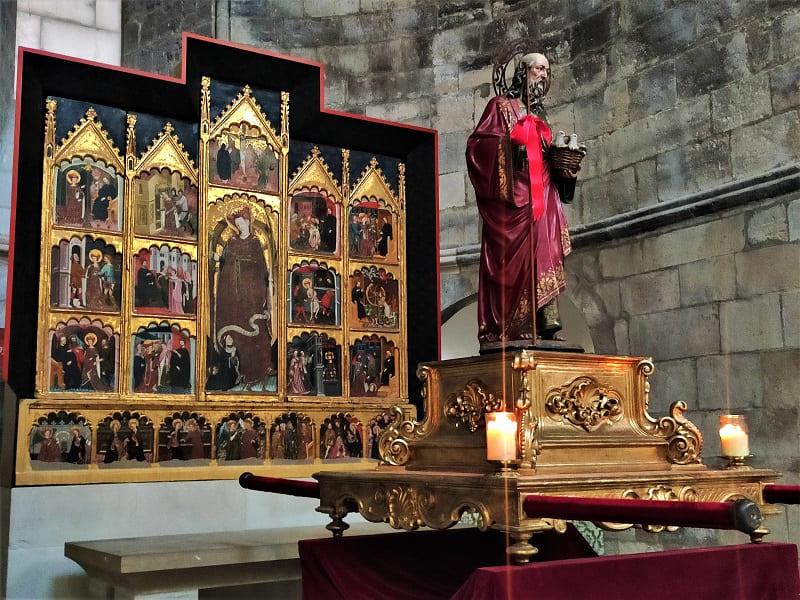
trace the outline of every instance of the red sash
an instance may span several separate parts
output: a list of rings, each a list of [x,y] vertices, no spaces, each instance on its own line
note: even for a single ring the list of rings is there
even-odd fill
[[[510,138],[514,143],[525,146],[528,160],[531,199],[533,207],[533,219],[537,219],[543,215],[545,206],[542,176],[543,163],[542,138],[549,144],[551,140],[551,131],[544,121],[534,115],[526,115],[517,121],[510,134]]]

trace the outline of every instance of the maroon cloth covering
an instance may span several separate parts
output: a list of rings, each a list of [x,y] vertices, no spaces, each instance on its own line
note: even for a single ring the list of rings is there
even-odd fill
[[[525,169],[514,169],[514,154],[509,134],[520,116],[515,101],[498,95],[490,100],[475,130],[467,141],[466,159],[469,175],[474,188],[478,207],[483,222],[478,302],[479,337],[482,343],[519,339],[522,334],[530,333],[532,281],[536,289],[536,304],[539,308],[556,297],[566,286],[562,260],[571,250],[567,225],[558,191],[551,175],[550,161],[545,157],[541,164],[541,186],[543,213],[534,223],[529,172]],[[549,145],[550,133],[548,128],[545,141]]]
[[[689,600],[797,600],[800,596],[797,546],[784,543],[765,543],[713,548],[695,549],[611,557],[567,560],[515,567],[490,567],[478,569],[453,596],[453,600],[501,600],[531,598],[551,600]],[[435,567],[428,570],[435,578]]]
[[[597,521],[617,523],[641,523],[660,525],[722,529],[738,529],[750,533],[760,525],[761,517],[756,505],[747,502],[757,518],[740,520],[737,510],[739,504],[728,502],[699,502],[593,498],[528,495],[523,502],[523,509],[529,518],[550,518]]]
[[[447,531],[420,531],[321,539],[299,541],[299,551],[302,568],[304,600],[373,600],[379,598],[398,600],[437,600],[451,597],[478,567],[506,564],[506,547],[511,543],[502,532],[492,530],[484,532],[473,529],[456,529]],[[563,535],[550,531],[534,535],[532,542],[540,550],[534,559],[540,561],[595,556],[594,551],[571,524]]]
[[[768,484],[763,487],[763,497],[765,502],[771,503],[794,504],[800,504],[800,486]]]
[[[319,482],[304,481],[289,479],[257,476],[247,472],[240,475],[239,482],[241,487],[258,491],[320,499]]]

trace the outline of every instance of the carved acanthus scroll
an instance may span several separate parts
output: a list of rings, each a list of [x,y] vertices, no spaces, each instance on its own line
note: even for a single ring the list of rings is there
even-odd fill
[[[484,413],[493,412],[503,409],[503,400],[492,393],[486,391],[486,384],[478,379],[473,379],[467,383],[459,393],[451,395],[445,405],[445,415],[455,420],[455,427],[466,426],[472,434],[484,423]]]
[[[670,405],[670,417],[663,417],[657,420],[657,433],[665,437],[668,443],[667,458],[673,464],[687,464],[702,463],[701,459],[703,444],[702,433],[694,424],[683,416],[687,409],[687,404],[683,401],[676,401]]]
[[[545,403],[546,410],[554,417],[563,419],[575,426],[590,432],[605,424],[617,422],[622,418],[623,412],[622,400],[619,392],[610,386],[598,382],[595,378],[588,376],[582,376],[575,379],[566,385],[552,389],[548,392]]]

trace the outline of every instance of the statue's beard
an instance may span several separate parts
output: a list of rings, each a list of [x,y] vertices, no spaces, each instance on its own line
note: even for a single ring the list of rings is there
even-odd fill
[[[541,110],[544,97],[546,93],[545,83],[543,79],[537,78],[529,83],[529,103],[532,110]]]

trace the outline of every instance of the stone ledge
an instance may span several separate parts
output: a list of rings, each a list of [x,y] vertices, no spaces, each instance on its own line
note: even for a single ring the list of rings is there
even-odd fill
[[[580,248],[601,242],[618,240],[666,226],[752,202],[775,197],[800,190],[800,166],[790,166],[761,175],[685,196],[677,200],[619,214],[587,224],[571,228],[570,232],[573,248]],[[443,249],[440,253],[440,267],[463,266],[479,262],[480,256],[480,244],[472,244],[454,248]]]
[[[590,224],[577,226],[571,229],[572,242],[573,248],[583,247],[600,242],[618,240],[665,226],[748,203],[778,196],[800,190],[800,166],[791,166],[772,171],[767,173],[686,196],[672,202],[652,206],[603,219]]]
[[[64,554],[83,568],[91,579],[91,588],[102,596],[113,587],[116,597],[136,598],[141,597],[154,598],[161,594],[183,593],[182,597],[196,597],[199,589],[259,583],[296,581],[302,578],[297,544],[299,540],[329,537],[330,533],[321,525],[309,527],[235,531],[69,542],[65,543]],[[385,525],[364,523],[355,525],[344,534],[358,535],[387,532]]]

